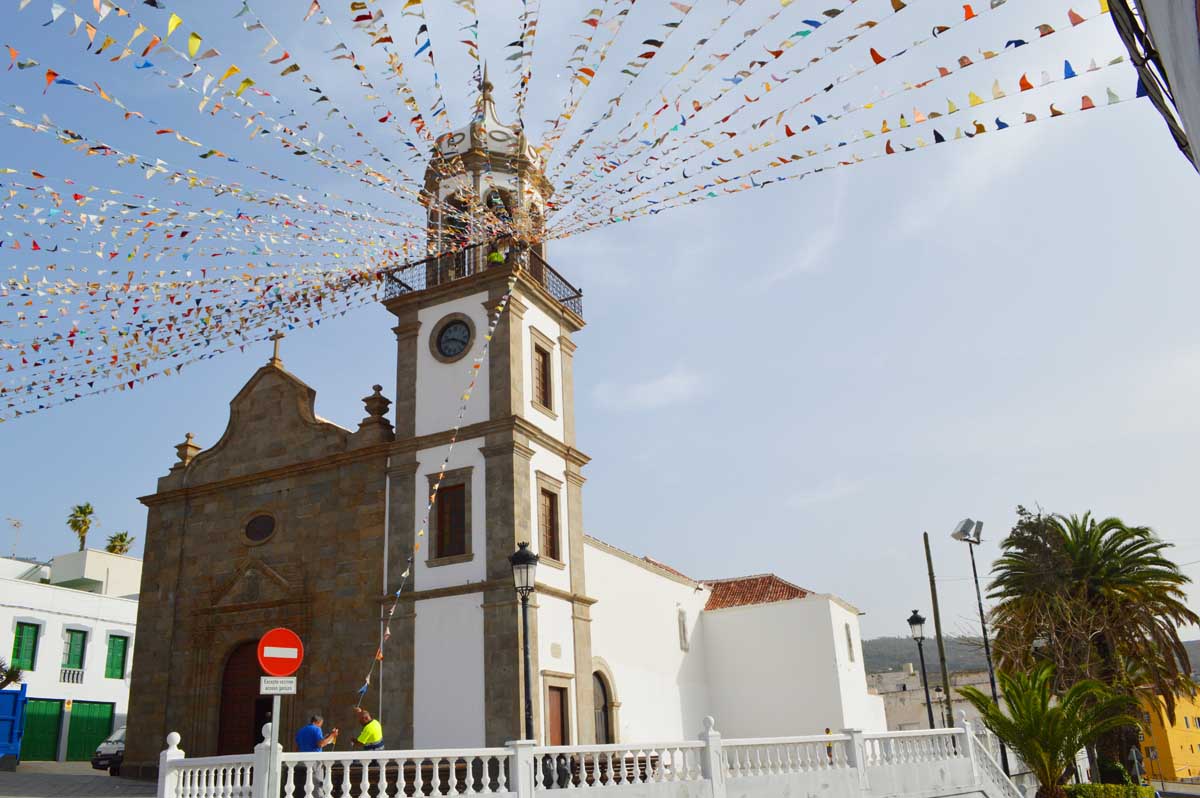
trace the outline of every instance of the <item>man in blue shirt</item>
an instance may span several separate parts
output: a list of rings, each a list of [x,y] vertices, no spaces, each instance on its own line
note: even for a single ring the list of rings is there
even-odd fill
[[[327,745],[336,742],[339,731],[336,727],[328,736],[324,735],[322,727],[324,718],[318,713],[314,713],[310,718],[309,724],[301,728],[296,735],[296,745],[297,751],[305,753],[318,753]]]

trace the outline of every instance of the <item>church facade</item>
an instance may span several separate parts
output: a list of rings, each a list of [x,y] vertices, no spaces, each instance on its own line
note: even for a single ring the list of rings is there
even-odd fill
[[[152,771],[167,732],[179,731],[191,756],[250,751],[269,712],[270,700],[259,696],[254,644],[265,630],[282,625],[297,630],[307,647],[297,695],[282,700],[282,741],[315,710],[347,731],[358,689],[387,627],[388,640],[363,704],[382,718],[388,748],[497,746],[521,736],[523,693],[521,620],[508,557],[525,540],[540,557],[530,617],[535,737],[549,745],[691,736],[710,713],[726,735],[795,734],[848,727],[884,730],[882,703],[867,693],[855,609],[835,597],[814,594],[772,576],[702,582],[584,535],[584,455],[576,446],[573,366],[576,334],[584,327],[580,293],[546,263],[540,245],[518,249],[476,248],[422,262],[390,276],[384,302],[396,319],[396,380],[391,400],[375,385],[356,431],[317,417],[314,392],[273,356],[231,401],[228,427],[207,450],[188,438],[176,448],[179,459],[144,502],[148,515],[125,768]],[[490,218],[539,235],[549,191],[538,155],[518,129],[501,124],[485,90],[482,114],[468,128],[440,138],[425,189],[440,201],[430,213],[431,233],[444,250]],[[512,286],[507,307],[489,338],[490,315]],[[466,381],[477,384],[470,402],[459,402]],[[422,524],[434,488],[437,496],[427,525]],[[386,613],[403,584],[395,615]]]

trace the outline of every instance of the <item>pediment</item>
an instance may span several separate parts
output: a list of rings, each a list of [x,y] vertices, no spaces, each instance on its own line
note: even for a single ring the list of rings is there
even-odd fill
[[[212,607],[217,608],[290,600],[292,592],[290,583],[274,569],[257,559],[248,558],[242,561],[232,576],[228,578],[213,591]]]
[[[346,451],[350,432],[315,415],[315,390],[277,365],[268,365],[259,369],[231,401],[229,421],[223,435],[214,446],[198,454],[187,467],[186,484],[190,486],[257,473]]]

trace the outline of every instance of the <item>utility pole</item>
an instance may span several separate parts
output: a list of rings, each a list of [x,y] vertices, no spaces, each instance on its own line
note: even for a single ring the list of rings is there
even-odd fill
[[[952,696],[944,646],[936,584],[932,560],[928,532],[923,532],[923,539],[930,586],[938,654],[941,668],[945,705],[945,728],[954,728],[952,704]]]

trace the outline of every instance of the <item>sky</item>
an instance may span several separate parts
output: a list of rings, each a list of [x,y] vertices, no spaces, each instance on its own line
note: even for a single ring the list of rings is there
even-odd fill
[[[586,325],[574,357],[578,446],[591,457],[583,497],[586,532],[700,579],[769,572],[819,592],[833,592],[862,610],[863,636],[903,635],[913,607],[931,617],[921,532],[929,532],[946,633],[970,634],[978,629],[968,554],[949,532],[964,516],[984,521],[984,541],[977,551],[983,572],[995,557],[1018,506],[1115,517],[1154,528],[1192,579],[1200,579],[1200,535],[1192,511],[1200,432],[1200,340],[1193,319],[1200,282],[1183,235],[1193,225],[1200,178],[1175,148],[1159,115],[1142,99],[882,159],[727,196],[600,228],[548,244],[548,260],[583,291]],[[20,518],[19,538],[0,525],[0,552],[44,558],[73,549],[77,543],[64,522],[72,504],[95,505],[99,525],[92,542],[127,529],[141,549],[147,512],[136,497],[150,494],[175,459],[174,446],[192,431],[198,444],[211,446],[225,429],[229,401],[271,353],[266,342],[187,367],[183,373],[0,424],[0,518]],[[8,42],[64,75],[86,75],[133,107],[149,108],[191,135],[320,191],[340,192],[384,205],[396,198],[295,160],[262,138],[249,142],[237,121],[195,113],[195,98],[85,52],[83,34],[69,37],[71,10],[93,19],[90,3],[72,9],[45,29],[51,4],[37,0],[17,14],[14,3],[0,12]],[[1007,54],[889,105],[892,123],[907,107],[942,108],[947,96],[985,95],[1001,77],[1012,96],[980,112],[985,121],[1036,107],[1041,118],[1050,99],[1073,111],[1081,94],[1132,96],[1133,73],[1126,64],[1042,89],[1037,98],[1017,93],[1014,79],[1124,52],[1105,16]],[[373,384],[394,385],[392,318],[379,304],[288,334],[280,351],[286,368],[317,390],[317,414],[353,429]],[[153,127],[58,85],[43,95],[42,69],[0,71],[0,98],[125,149],[214,173],[264,190],[292,190],[264,182],[241,164],[195,160],[194,150],[156,136]],[[1066,28],[1067,3],[1015,0],[841,87],[828,97],[836,107],[927,76],[932,66],[1019,36],[1034,40],[1033,24]],[[264,4],[255,11],[379,146],[402,148],[379,130],[345,63],[325,53],[343,38],[375,69],[380,63],[339,9],[324,8],[337,22],[329,27],[299,21],[307,3]],[[178,193],[45,138],[0,125],[0,165],[215,206],[230,200]],[[532,57],[534,78],[525,117],[535,141],[563,107],[570,76],[563,69],[590,2],[548,3]],[[455,125],[469,116],[471,68],[447,3],[430,9],[439,80]],[[241,3],[223,0],[181,13],[223,53],[208,69],[260,65],[257,42],[233,18]],[[714,42],[720,48],[738,41],[778,0],[698,0],[674,52],[724,14],[738,14]],[[891,45],[927,36],[932,24],[960,20],[962,3],[923,1],[870,33]],[[503,46],[517,35],[520,2],[480,0],[480,49],[491,64],[505,64]],[[669,18],[666,1],[642,0],[609,55],[619,64]],[[843,74],[861,52],[832,57],[762,102],[799,98]],[[574,121],[581,126],[601,115],[621,83],[597,83],[587,91]],[[621,109],[652,105],[669,64],[647,74],[625,93]],[[270,74],[261,81],[286,102],[309,103],[302,85]],[[513,115],[511,80],[493,74],[502,118]],[[432,72],[411,68],[423,106],[432,107]],[[357,144],[336,122],[321,122],[348,153]],[[860,0],[854,14],[883,14],[883,0]],[[29,261],[6,254],[0,269],[23,268]],[[811,0],[795,0],[805,15],[822,8]],[[164,13],[130,5],[136,18]],[[1200,612],[1200,590],[1190,590],[1190,605]],[[1092,0],[1075,3],[1091,17]]]

